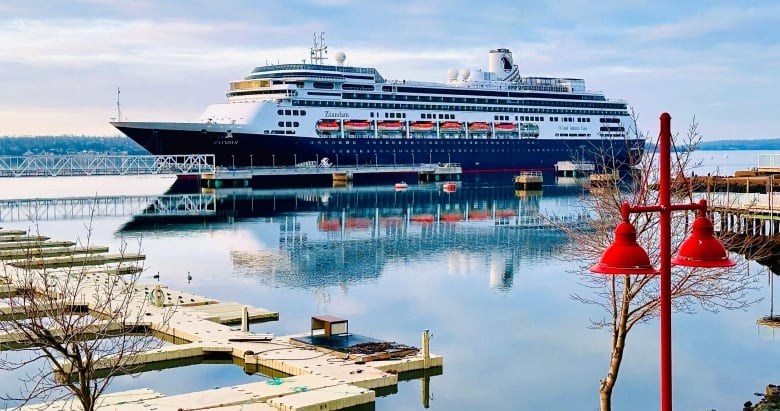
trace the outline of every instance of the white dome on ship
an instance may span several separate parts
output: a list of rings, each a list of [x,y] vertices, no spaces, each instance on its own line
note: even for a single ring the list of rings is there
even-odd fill
[[[453,68],[452,68],[448,70],[447,75],[449,80],[453,81],[457,79],[458,73],[457,69]]]
[[[470,75],[471,74],[469,69],[468,68],[464,68],[460,70],[460,75],[461,79],[465,81],[469,79]]]
[[[334,55],[334,59],[339,66],[343,65],[346,58],[346,57],[345,53],[341,51],[337,51]]]

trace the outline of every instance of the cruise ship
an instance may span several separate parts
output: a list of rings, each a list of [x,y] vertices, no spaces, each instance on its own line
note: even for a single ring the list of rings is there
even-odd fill
[[[637,132],[626,101],[606,98],[603,93],[587,90],[583,78],[523,77],[509,49],[499,48],[488,51],[488,70],[450,69],[443,83],[385,79],[375,68],[347,65],[344,52],[333,53],[334,64],[326,64],[327,47],[315,39],[309,62],[257,66],[243,79],[229,83],[226,102],[208,106],[198,119],[191,122],[111,122],[115,127],[153,154],[214,154],[217,165],[228,167],[309,165],[332,166],[392,165],[430,163],[459,163],[464,172],[505,172],[527,170],[552,170],[558,161],[578,161],[606,164],[610,168],[628,167],[640,157],[645,141]]]

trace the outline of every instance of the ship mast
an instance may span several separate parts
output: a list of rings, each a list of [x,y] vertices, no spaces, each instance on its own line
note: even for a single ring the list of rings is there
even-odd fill
[[[117,103],[116,101],[117,109],[117,121],[121,122],[122,120],[121,114],[120,99],[119,101],[120,93],[120,89],[118,85],[117,90]]]
[[[311,48],[310,53],[311,63],[314,64],[322,65],[327,58],[323,55],[327,54],[327,46],[324,46],[324,32],[321,32],[318,37],[317,33],[314,33],[314,46]]]

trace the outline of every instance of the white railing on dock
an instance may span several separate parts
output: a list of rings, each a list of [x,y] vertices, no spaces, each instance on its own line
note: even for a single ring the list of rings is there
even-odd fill
[[[42,155],[20,156],[0,156],[0,177],[53,176],[89,176],[104,175],[189,174],[214,173],[216,169],[214,155],[114,155],[92,154],[77,154],[73,155]]]
[[[29,221],[62,220],[95,216],[95,217],[144,215],[149,216],[179,216],[214,215],[216,211],[216,195],[212,193],[204,194],[186,194],[164,195],[86,197],[4,200],[0,200],[0,221]]]

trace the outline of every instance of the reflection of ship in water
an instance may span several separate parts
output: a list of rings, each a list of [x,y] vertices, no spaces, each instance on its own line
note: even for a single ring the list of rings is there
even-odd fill
[[[517,273],[548,260],[565,240],[564,234],[540,222],[555,216],[569,216],[574,221],[580,218],[576,204],[578,190],[551,186],[532,195],[516,196],[510,177],[502,185],[461,186],[454,192],[446,192],[434,185],[411,185],[406,191],[395,191],[393,185],[336,189],[256,190],[217,191],[217,213],[197,224],[182,224],[180,219],[154,218],[135,218],[123,227],[122,231],[157,230],[176,224],[176,231],[202,229],[205,221],[212,227],[240,225],[243,220],[251,221],[251,236],[262,237],[261,245],[251,242],[234,247],[231,252],[235,275],[251,277],[270,286],[315,289],[324,285],[344,287],[377,279],[392,261],[429,261],[435,255],[445,255],[452,271],[461,271],[487,263],[490,271],[485,273],[491,288],[509,290]]]
[[[452,272],[466,271],[477,263],[488,262],[488,282],[491,287],[500,290],[510,290],[516,270],[528,269],[551,259],[565,241],[565,235],[559,231],[547,229],[510,229],[500,226],[442,224],[427,224],[419,231],[406,229],[402,226],[386,227],[378,231],[368,228],[354,231],[367,231],[361,236],[317,236],[303,230],[301,226],[311,225],[310,217],[304,215],[301,222],[295,221],[300,217],[288,216],[282,221],[268,224],[279,228],[279,248],[236,250],[231,252],[235,273],[255,278],[269,286],[299,288],[316,288],[325,285],[344,286],[371,281],[379,277],[386,266],[394,261],[429,261],[435,255],[446,255]]]

